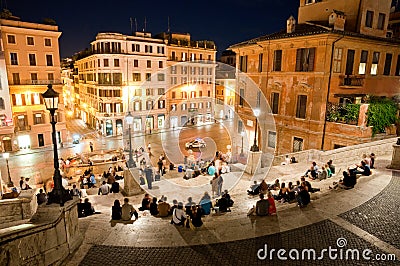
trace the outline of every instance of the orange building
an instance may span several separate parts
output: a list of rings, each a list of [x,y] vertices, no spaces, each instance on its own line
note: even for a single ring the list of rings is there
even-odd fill
[[[53,23],[46,24],[42,23],[23,22],[17,17],[11,16],[0,20],[1,36],[4,47],[4,54],[12,106],[13,120],[15,129],[15,133],[12,139],[12,150],[33,148],[51,145],[52,143],[50,119],[49,113],[46,109],[40,94],[46,92],[48,84],[53,84],[53,88],[61,95],[62,91],[59,50],[58,39],[62,33],[58,31],[58,26]],[[56,114],[58,123],[56,124],[57,136],[59,142],[66,141],[66,128],[63,103],[61,96],[60,98],[59,110]]]
[[[284,154],[309,149],[318,149],[325,150],[372,141],[372,129],[366,126],[365,115],[368,105],[362,105],[358,120],[353,125],[326,121],[327,111],[333,105],[351,103],[363,103],[368,95],[391,97],[399,94],[400,82],[400,40],[386,37],[391,0],[379,1],[372,0],[358,1],[334,0],[301,0],[299,10],[299,25],[292,16],[287,21],[286,29],[230,46],[230,49],[237,53],[236,62],[239,70],[252,79],[259,87],[269,104],[275,119],[276,129],[259,127],[258,143],[264,153]],[[248,133],[254,132],[254,117],[252,109],[246,101],[251,102],[255,95],[249,94],[245,84],[238,82],[237,89],[236,111],[240,114],[236,122],[238,130],[244,125]],[[393,137],[393,131],[377,135],[373,139]]]

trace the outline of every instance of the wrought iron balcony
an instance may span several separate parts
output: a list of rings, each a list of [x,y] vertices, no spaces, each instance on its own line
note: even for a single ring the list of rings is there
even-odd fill
[[[342,75],[344,76],[340,76],[340,86],[346,88],[359,88],[363,87],[365,78],[364,76],[346,75]]]

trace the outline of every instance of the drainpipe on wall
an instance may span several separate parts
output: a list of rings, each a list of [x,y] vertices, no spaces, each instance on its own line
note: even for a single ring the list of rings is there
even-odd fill
[[[327,125],[326,115],[328,110],[328,106],[330,91],[332,74],[333,60],[335,46],[336,42],[337,42],[343,38],[344,38],[344,35],[333,41],[332,46],[330,62],[330,67],[329,71],[328,84],[326,100],[325,116],[324,120],[323,133],[322,137],[321,150],[324,150],[324,146],[326,131],[326,123]]]

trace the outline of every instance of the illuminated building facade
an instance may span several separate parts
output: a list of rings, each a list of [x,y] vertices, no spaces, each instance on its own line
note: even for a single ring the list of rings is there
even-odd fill
[[[116,33],[99,33],[91,44],[91,48],[89,54],[75,63],[78,70],[78,82],[80,106],[80,117],[90,126],[97,129],[99,133],[105,136],[121,135],[123,131],[124,117],[129,110],[134,117],[133,132],[144,132],[165,127],[166,100],[165,102],[166,80],[164,69],[166,65],[166,47],[162,40],[152,38],[150,33],[137,32],[133,37]]]
[[[169,118],[169,127],[174,128],[189,125],[196,125],[208,122],[213,121],[214,117],[215,91],[215,71],[216,65],[215,63],[216,49],[214,42],[210,41],[192,41],[190,34],[174,33],[163,33],[157,35],[156,38],[160,38],[166,43],[167,71],[167,82],[168,90],[166,94]]]
[[[390,98],[399,94],[400,58],[400,44],[398,40],[386,37],[391,4],[391,0],[379,1],[372,0],[358,1],[334,0],[301,0],[299,8],[299,23],[291,16],[287,21],[286,29],[237,44],[230,47],[237,54],[236,61],[239,70],[244,73],[260,86],[260,91],[268,101],[276,122],[276,130],[259,129],[262,134],[258,134],[261,150],[266,153],[284,154],[310,149],[327,150],[395,136],[392,129],[373,137],[371,127],[367,126],[365,114],[368,107],[365,100],[371,95]],[[238,133],[244,129],[250,134],[254,131],[254,115],[246,100],[256,99],[259,95],[248,95],[245,84],[238,78],[236,109],[242,121],[236,122]],[[327,119],[334,106],[343,106],[350,103],[361,104],[358,120],[347,123]]]
[[[50,118],[41,97],[41,93],[45,92],[49,84],[53,84],[53,89],[62,94],[62,87],[60,75],[60,61],[58,40],[61,34],[55,24],[47,24],[24,22],[13,16],[12,19],[1,19],[1,36],[4,49],[4,55],[12,107],[12,116],[15,133],[11,140],[12,150],[34,148],[52,145]],[[62,97],[60,97],[60,103],[59,108],[56,114],[57,122],[56,129],[58,142],[62,142],[66,140],[66,127]],[[9,144],[3,141],[3,145],[10,149]]]

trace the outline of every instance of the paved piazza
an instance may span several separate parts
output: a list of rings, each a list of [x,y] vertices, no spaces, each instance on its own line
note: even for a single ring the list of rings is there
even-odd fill
[[[367,249],[371,249],[374,254],[383,253],[383,251],[376,248],[361,238],[328,220],[327,220],[308,226],[282,233],[250,239],[216,244],[204,245],[196,245],[187,247],[157,248],[146,248],[96,245],[91,248],[80,265],[84,266],[95,265],[185,265],[191,264],[196,265],[282,265],[300,265],[299,261],[279,261],[276,257],[276,251],[274,260],[267,259],[263,260],[258,259],[257,254],[258,250],[268,243],[268,249],[277,249],[284,248],[285,250],[296,249],[300,250],[304,248],[313,249],[317,251],[330,246],[337,249],[336,242],[338,237],[347,239],[347,248],[362,250]],[[379,261],[351,261],[338,259],[334,261],[334,265],[384,265]],[[326,259],[306,260],[307,265],[332,265],[333,263],[326,253]],[[395,262],[386,262],[385,265],[396,265]]]
[[[400,187],[399,172],[392,172],[384,167],[390,163],[390,157],[380,157],[372,176],[359,178],[356,188],[349,190],[328,190],[329,185],[338,180],[340,176],[317,182],[313,182],[313,186],[321,188],[321,192],[312,194],[312,203],[304,209],[300,209],[294,204],[282,204],[277,202],[277,215],[266,217],[246,217],[247,209],[254,204],[257,198],[246,195],[245,190],[252,182],[264,176],[251,177],[244,175],[231,193],[235,202],[232,212],[221,215],[213,214],[204,218],[202,227],[195,230],[174,226],[169,223],[171,217],[163,218],[153,217],[140,211],[140,218],[132,224],[118,224],[110,226],[110,208],[114,199],[122,199],[122,195],[89,196],[91,200],[100,214],[80,219],[80,229],[85,236],[84,242],[78,251],[69,258],[64,265],[188,265],[319,265],[399,265],[399,261],[389,261],[389,255],[400,259],[399,240],[399,215]],[[269,183],[278,177],[283,181],[296,181],[307,167],[306,162],[293,165],[272,167],[266,178]],[[138,208],[142,195],[130,197],[131,202]],[[277,253],[278,249],[284,249],[286,261],[279,259]],[[312,256],[308,259],[308,250],[315,250],[316,260]],[[359,260],[352,259],[352,251],[359,253]],[[328,251],[321,253],[323,249],[334,249],[330,259]],[[359,158],[345,162],[351,164],[357,162]],[[337,165],[337,169],[345,169],[346,165]],[[365,260],[361,255],[366,254],[371,260]],[[291,259],[296,257],[298,251],[300,260]],[[382,262],[377,258],[387,258]],[[265,246],[267,251],[266,258],[264,253]],[[300,258],[304,252],[304,259]]]
[[[340,215],[344,219],[357,226],[387,243],[388,243],[400,249],[400,232],[399,228],[400,216],[400,172],[394,172],[391,181],[385,189],[379,194],[360,206]]]

